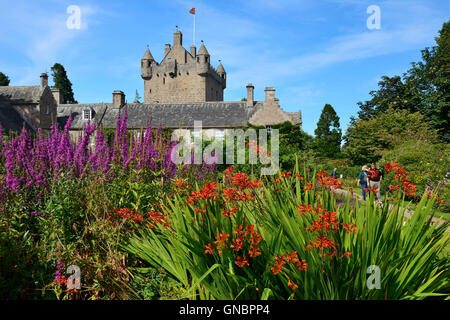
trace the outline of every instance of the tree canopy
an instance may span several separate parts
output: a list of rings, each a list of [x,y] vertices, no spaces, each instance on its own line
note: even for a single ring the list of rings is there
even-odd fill
[[[0,86],[8,86],[10,82],[10,80],[4,73],[0,72]]]
[[[55,63],[51,69],[54,83],[54,87],[60,89],[63,96],[63,104],[74,104],[78,103],[74,98],[74,94],[72,90],[72,84],[68,78],[65,68],[59,63]]]
[[[342,134],[340,127],[339,118],[336,113],[333,107],[329,104],[325,104],[317,124],[317,127],[314,132],[316,136],[314,142],[315,149],[318,154],[325,157],[332,158],[336,158],[340,153],[340,149]]]

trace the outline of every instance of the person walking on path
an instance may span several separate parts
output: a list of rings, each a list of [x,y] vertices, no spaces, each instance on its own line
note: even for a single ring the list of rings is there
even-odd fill
[[[333,178],[337,179],[338,177],[337,172],[337,168],[334,168],[333,172],[332,173],[332,178]]]
[[[369,186],[368,171],[367,173],[368,168],[365,164],[362,168],[362,170],[359,175],[358,178],[357,183],[358,187],[360,184],[362,188],[362,192],[363,200],[366,201],[366,188],[369,188]]]
[[[376,168],[375,163],[371,163],[371,169],[369,169],[369,174],[368,179],[369,177],[369,184],[371,189],[375,189],[376,187],[376,195],[378,202],[378,203],[382,203],[380,190],[382,178],[382,173],[380,169]]]

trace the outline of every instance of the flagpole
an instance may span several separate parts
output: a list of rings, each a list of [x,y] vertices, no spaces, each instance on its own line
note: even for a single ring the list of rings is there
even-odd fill
[[[194,21],[193,36],[193,43],[195,47],[195,18],[196,14],[194,12],[193,17],[194,15]]]

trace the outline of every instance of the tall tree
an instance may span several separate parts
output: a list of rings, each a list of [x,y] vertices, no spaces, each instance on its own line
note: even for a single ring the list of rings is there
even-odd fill
[[[397,76],[391,77],[383,76],[379,84],[379,90],[369,92],[372,97],[370,100],[363,102],[358,102],[360,109],[358,113],[359,119],[366,120],[377,115],[391,107],[397,110],[403,109],[412,112],[418,111],[424,115],[425,121],[429,122],[432,128],[438,130],[442,140],[446,142],[450,142],[450,27],[450,21],[444,23],[442,28],[439,32],[439,36],[435,38],[436,46],[422,50],[422,61],[412,63],[412,67],[405,73],[401,77]],[[357,119],[351,119],[353,123]]]
[[[74,99],[74,95],[72,89],[72,84],[68,78],[65,68],[59,63],[55,63],[51,69],[54,83],[54,87],[60,89],[63,96],[63,104],[74,104],[79,103]]]
[[[8,86],[10,82],[10,80],[4,73],[0,72],[0,86]]]
[[[340,146],[342,137],[342,133],[340,127],[339,118],[336,113],[333,107],[329,104],[325,104],[318,122],[317,127],[314,132],[316,137],[314,143],[316,151],[321,155],[330,158],[336,158],[340,153]]]

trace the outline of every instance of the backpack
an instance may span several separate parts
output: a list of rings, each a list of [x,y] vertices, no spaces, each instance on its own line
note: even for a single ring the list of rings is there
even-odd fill
[[[362,184],[366,184],[367,182],[366,178],[367,174],[365,171],[361,171],[359,177],[360,183]]]

